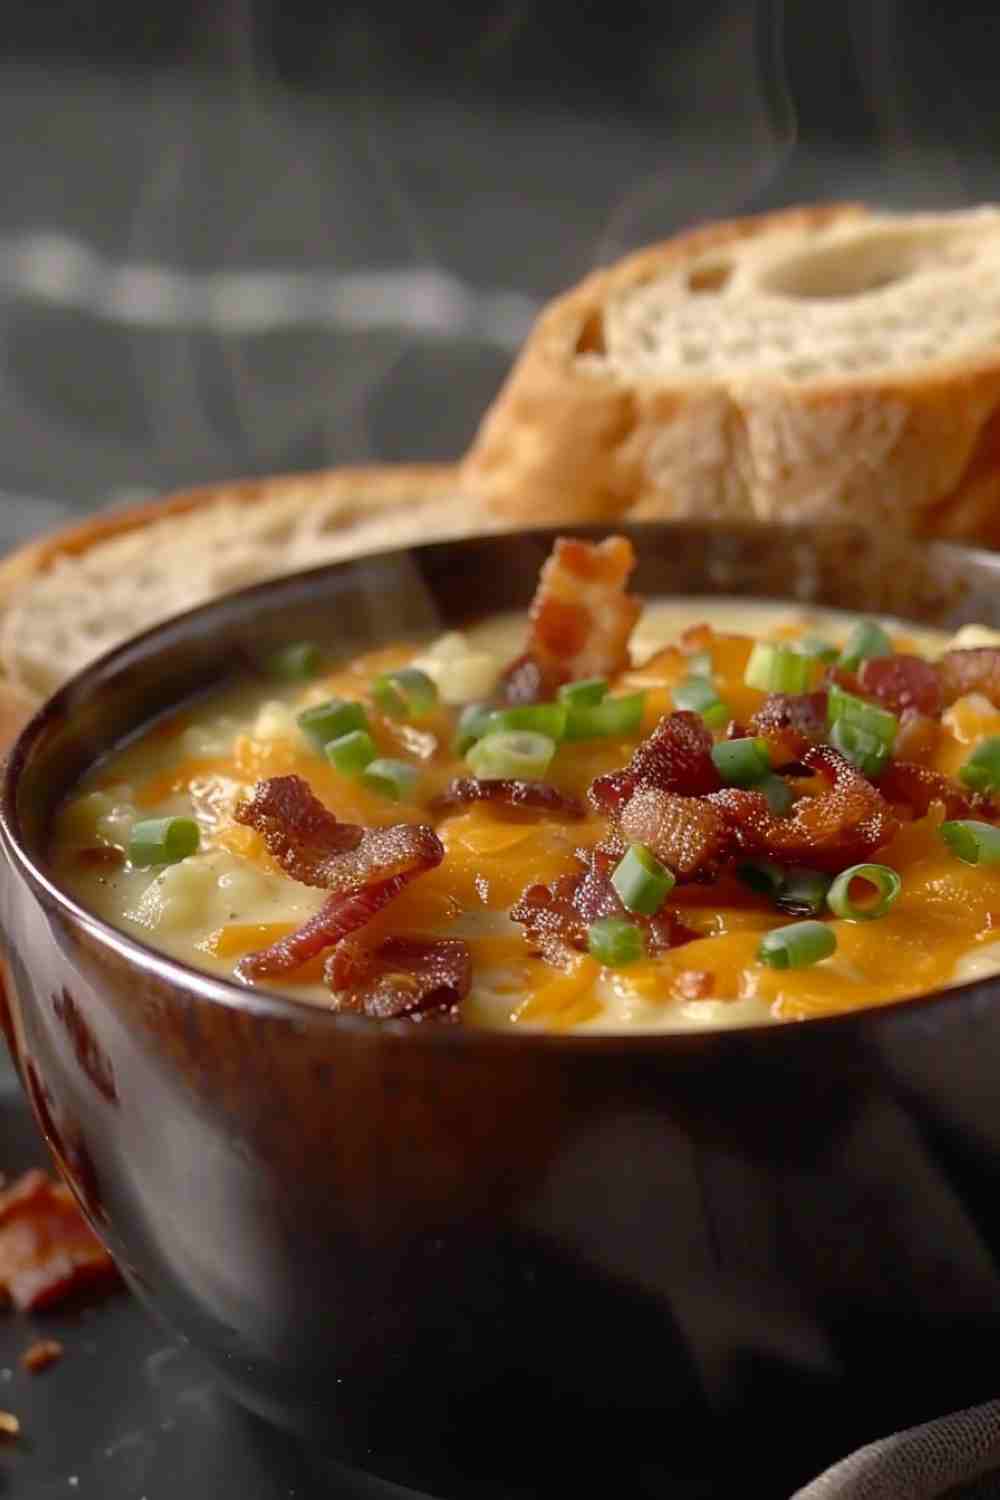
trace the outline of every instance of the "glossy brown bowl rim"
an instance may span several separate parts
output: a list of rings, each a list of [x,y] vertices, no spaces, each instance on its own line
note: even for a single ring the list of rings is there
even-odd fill
[[[118,929],[84,907],[58,885],[25,848],[17,806],[18,780],[50,721],[95,678],[129,656],[149,648],[160,637],[190,621],[192,626],[235,602],[265,596],[295,578],[309,584],[367,561],[419,553],[444,545],[455,548],[490,540],[476,536],[428,542],[416,547],[390,548],[265,579],[176,613],[115,646],[80,669],[40,705],[3,758],[0,791],[0,867],[5,860],[25,881],[40,905],[50,904],[75,926],[127,964],[169,986],[178,997],[197,999],[251,1016],[280,1020],[301,1028],[320,1027],[335,1033],[371,1035],[373,1027],[384,1035],[404,1038],[412,1046],[480,1051],[494,1047],[564,1051],[573,1055],[631,1053],[660,1056],[692,1050],[725,1050],[738,1045],[765,1045],[778,1032],[854,1029],[878,1029],[899,1019],[991,989],[1000,990],[1000,973],[964,981],[891,1002],[801,1019],[665,1031],[605,1032],[553,1032],[404,1020],[386,1021],[334,1011],[299,997],[242,985],[200,969]],[[618,530],[634,537],[690,532],[692,523],[660,522],[527,529],[525,535],[558,535],[563,532],[598,539]],[[913,545],[1000,574],[1000,553],[947,541],[922,542],[915,538]],[[789,528],[777,523],[743,523],[728,530],[742,535],[772,533],[777,541],[788,538]],[[754,594],[746,602],[804,607],[807,601]],[[858,526],[841,527],[845,535],[857,533]],[[0,882],[12,874],[0,868]],[[790,529],[810,533],[810,527]]]

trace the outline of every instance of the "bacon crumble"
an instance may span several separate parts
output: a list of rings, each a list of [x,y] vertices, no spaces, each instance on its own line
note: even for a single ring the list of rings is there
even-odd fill
[[[432,1012],[436,1020],[458,1021],[460,1004],[468,994],[471,983],[471,953],[463,940],[442,938],[394,937],[372,950],[355,940],[340,944],[327,961],[324,979],[333,993],[333,1009],[380,1019],[422,1020]]]
[[[39,1169],[31,1169],[0,1195],[0,1287],[19,1310],[33,1311],[52,1306],[83,1290],[103,1292],[119,1285],[119,1275],[113,1261],[88,1226],[68,1188]]]
[[[699,715],[689,711],[679,711],[664,716],[649,736],[638,745],[626,768],[597,777],[589,789],[589,799],[598,810],[615,817],[639,786],[650,786],[687,797],[703,795],[719,789],[722,783],[711,754],[713,743],[712,735]]]
[[[575,820],[584,818],[585,810],[579,799],[545,782],[514,779],[500,779],[465,777],[455,777],[442,794],[435,798],[430,805],[432,812],[447,812],[458,806],[483,801],[517,809],[538,810]]]
[[[39,1373],[61,1359],[64,1352],[64,1346],[60,1341],[53,1338],[36,1339],[21,1355],[21,1364],[31,1374]]]

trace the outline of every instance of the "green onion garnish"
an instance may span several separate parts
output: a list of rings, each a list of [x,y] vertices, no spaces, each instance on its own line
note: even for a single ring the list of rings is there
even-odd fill
[[[863,863],[851,867],[838,875],[829,888],[827,899],[829,907],[838,917],[855,922],[872,920],[885,916],[897,899],[902,889],[902,880],[895,870],[883,864]],[[868,888],[865,901],[859,902],[852,897],[851,888],[855,881],[861,882]],[[875,891],[875,900],[871,899],[871,889]]]
[[[141,820],[133,824],[127,848],[128,859],[133,865],[146,867],[176,863],[193,854],[199,848],[200,834],[198,823],[190,817],[174,816]]]
[[[557,749],[555,740],[548,736],[527,730],[512,730],[489,735],[475,743],[466,754],[465,760],[476,776],[483,779],[513,779],[536,780],[544,776]]]
[[[669,869],[657,860],[648,848],[641,844],[632,844],[612,874],[611,881],[623,905],[628,911],[650,916],[657,912],[676,883],[675,877]]]
[[[776,904],[779,909],[792,915],[805,916],[817,915],[824,910],[831,883],[830,877],[818,871],[795,867],[786,871],[776,896]]]
[[[849,671],[856,671],[863,660],[875,657],[885,657],[893,654],[893,647],[890,639],[882,627],[874,621],[864,620],[858,622],[851,630],[838,659],[838,666]]]
[[[792,924],[770,931],[762,938],[756,954],[760,961],[775,969],[783,969],[808,967],[830,956],[835,952],[837,944],[836,935],[830,926],[823,922],[810,920]]]
[[[281,681],[296,681],[308,679],[316,675],[321,664],[321,652],[319,646],[312,642],[304,641],[291,644],[276,651],[266,658],[263,665],[268,675]]]
[[[411,796],[420,777],[420,769],[410,764],[393,758],[378,758],[368,763],[361,773],[361,782],[370,789],[393,800],[404,800]]]
[[[564,737],[568,712],[565,704],[553,703],[533,704],[492,711],[487,725],[486,734],[491,735],[500,732],[519,731],[523,730],[544,735],[557,742]]]
[[[333,698],[303,710],[297,717],[297,724],[312,742],[321,750],[331,741],[357,730],[368,730],[367,714],[362,703],[338,698]]]
[[[875,778],[883,771],[890,757],[889,746],[875,735],[844,720],[838,720],[832,726],[829,737],[831,745],[868,777]]]
[[[991,793],[1000,788],[1000,737],[992,736],[983,740],[958,772],[959,779],[974,792]]]
[[[461,710],[452,744],[452,750],[455,755],[464,755],[471,746],[486,733],[495,710],[488,705],[478,704],[470,704]]]
[[[751,652],[744,674],[745,685],[767,693],[778,692],[789,694],[800,694],[807,690],[811,674],[811,664],[809,659],[791,647],[765,642],[756,642]]]
[[[430,677],[418,668],[409,667],[398,671],[382,674],[375,679],[372,689],[373,699],[382,713],[394,719],[405,720],[420,718],[432,712],[438,704],[438,693],[436,685]]]
[[[607,697],[599,703],[589,706],[569,706],[564,733],[565,740],[624,737],[636,734],[640,730],[645,703],[645,692],[619,697]]]
[[[606,679],[597,677],[568,683],[560,687],[557,694],[558,700],[571,709],[596,705],[604,699],[608,691],[608,683]]]
[[[725,784],[745,787],[754,785],[771,771],[771,760],[767,740],[757,737],[746,737],[722,741],[714,745],[711,752],[714,763]]]
[[[827,664],[836,661],[839,654],[837,647],[825,639],[815,636],[806,636],[794,642],[793,647],[798,653],[812,660]]]
[[[639,927],[623,919],[608,917],[592,922],[586,931],[589,953],[602,964],[609,967],[621,967],[642,958],[645,952],[643,933]]]
[[[753,789],[763,793],[767,800],[771,811],[776,816],[784,816],[790,809],[794,800],[793,793],[783,778],[776,774],[770,773],[755,784]]]
[[[958,858],[969,864],[1000,864],[1000,829],[989,823],[973,820],[944,821],[938,829],[941,837]]]
[[[831,727],[840,720],[874,736],[884,744],[890,753],[900,724],[896,715],[844,690],[838,684],[834,683],[829,686],[827,702],[827,724]]]
[[[711,728],[721,728],[729,718],[729,709],[720,698],[713,682],[708,677],[690,676],[671,689],[672,698],[675,709],[691,711],[700,714],[707,726]]]
[[[735,873],[742,881],[757,893],[770,897],[776,897],[784,881],[785,871],[780,864],[764,859],[743,861],[736,866]]]
[[[324,753],[337,770],[346,776],[357,776],[377,757],[377,748],[370,734],[363,730],[356,730],[327,743]]]

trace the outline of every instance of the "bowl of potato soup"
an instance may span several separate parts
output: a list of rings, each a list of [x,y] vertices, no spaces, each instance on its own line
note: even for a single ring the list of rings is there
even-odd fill
[[[1000,1293],[996,1180],[1000,1155],[1000,560],[943,544],[913,549],[844,531],[683,526],[464,540],[352,561],[263,584],[170,621],[92,665],[43,706],[8,758],[1,825],[3,1025],[29,1099],[61,1169],[136,1292],[199,1351],[236,1397],[365,1470],[445,1496],[547,1495],[584,1480],[625,1496],[720,1493],[753,1461],[779,1494],[869,1436],[990,1395]]]

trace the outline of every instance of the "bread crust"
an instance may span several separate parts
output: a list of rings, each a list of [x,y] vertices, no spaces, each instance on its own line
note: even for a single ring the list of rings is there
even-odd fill
[[[579,357],[601,349],[606,310],[624,295],[683,266],[773,233],[800,235],[805,249],[817,231],[876,218],[860,203],[827,203],[723,222],[689,231],[591,274],[542,313],[463,462],[462,484],[507,525],[680,518],[803,521],[844,519],[1000,544],[1000,353],[904,368],[818,378],[801,383],[764,373],[743,379],[652,378]]]

